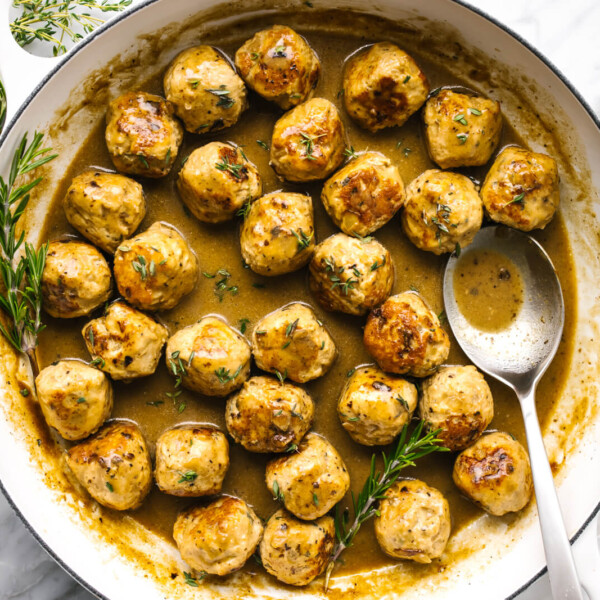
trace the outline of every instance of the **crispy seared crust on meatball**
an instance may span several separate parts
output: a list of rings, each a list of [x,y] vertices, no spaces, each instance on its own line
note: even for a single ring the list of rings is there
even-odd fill
[[[530,231],[537,228],[542,229],[551,221],[559,205],[559,178],[556,161],[551,156],[512,146],[506,148],[498,155],[485,179],[480,193],[487,213],[492,220],[524,231]]]
[[[499,144],[502,127],[502,116],[499,102],[479,96],[463,94],[448,89],[444,89],[427,100],[423,114],[425,129],[425,138],[430,157],[443,169],[485,165]]]
[[[314,250],[314,236],[313,207],[311,197],[302,194],[286,192],[275,192],[266,195],[253,202],[241,228],[240,243],[243,260],[254,272],[266,276],[274,276],[292,272],[304,266],[310,259]]]
[[[368,317],[364,332],[364,342],[367,350],[375,359],[382,370],[392,373],[411,375],[415,377],[425,377],[433,373],[448,357],[450,346],[448,335],[441,326],[438,318],[417,293],[407,292],[389,297],[381,306],[373,310]]]
[[[309,269],[309,288],[321,306],[328,311],[338,311],[350,314],[361,315],[383,302],[390,294],[394,280],[394,265],[390,254],[386,248],[373,238],[359,239],[340,233],[329,237],[316,247]]]
[[[174,227],[165,223],[155,222],[147,230],[124,242],[117,249],[114,260],[114,275],[120,294],[132,305],[143,310],[167,310],[173,308],[186,295],[192,291],[196,284],[198,273],[198,260],[187,242]]]
[[[128,380],[149,375],[156,370],[162,349],[168,337],[168,330],[149,316],[130,307],[122,302],[115,302],[108,307],[105,316],[91,321],[84,326],[82,333],[88,351],[97,363],[99,368],[117,380]]]
[[[36,387],[39,403],[48,425],[55,428],[63,438],[70,440],[80,440],[96,432],[110,415],[113,407],[113,396],[112,387],[108,378],[104,373],[78,360],[62,360],[43,369],[36,378]]]
[[[341,500],[349,488],[350,480],[345,464],[336,450],[326,439],[311,431],[304,438],[295,452],[273,460],[267,465],[266,474],[267,486],[274,496],[282,501],[286,509],[302,520],[313,520],[323,516]]]
[[[375,517],[375,531],[377,539],[383,551],[390,556],[422,563],[429,563],[443,554],[451,531],[451,522],[448,502],[439,491],[418,480],[402,480],[395,483],[386,493],[386,498],[379,502],[379,515]]]
[[[345,130],[336,108],[330,101],[322,98],[313,98],[284,114],[275,124],[272,136],[270,154],[271,165],[279,176],[288,181],[303,182],[323,179],[330,175],[343,161],[345,145]]]
[[[64,199],[63,205],[66,217],[70,224],[91,242],[105,251],[112,254],[122,241],[134,233],[146,214],[146,203],[141,185],[132,179],[119,174],[92,170],[87,170],[73,179]]]
[[[241,149],[230,144],[215,141],[194,150],[189,156],[179,174],[177,185],[182,200],[196,218],[206,223],[219,223],[233,218],[246,202],[251,202],[260,196],[262,192],[261,178],[255,165],[246,159]]]
[[[219,493],[229,465],[229,446],[226,436],[216,428],[197,425],[186,425],[166,430],[158,439],[156,445],[156,463],[155,476],[158,487],[165,493],[176,496],[191,497],[204,496]]]
[[[417,405],[417,390],[415,386],[402,378],[387,374],[374,365],[368,365],[357,368],[348,380],[338,402],[338,415],[344,428],[356,442],[369,446],[389,444],[398,436],[403,428],[410,420]]]
[[[281,383],[270,377],[259,376],[249,379],[240,391],[228,399],[225,414],[227,430],[233,439],[247,450],[261,453],[286,451],[293,445],[298,445],[313,423],[314,405],[310,396],[301,388],[285,382]]]
[[[404,184],[396,166],[380,152],[365,152],[352,160],[325,182],[321,195],[321,200],[333,222],[345,233],[351,235],[367,236],[387,223],[402,206],[404,202]]]
[[[187,131],[194,133],[204,133],[221,130],[236,124],[247,105],[246,90],[243,82],[223,55],[211,46],[203,45],[186,49],[176,56],[166,72],[163,80],[165,96],[174,106],[175,113],[181,118]]]
[[[421,417],[429,431],[441,429],[437,437],[442,440],[442,445],[453,451],[463,450],[477,440],[493,419],[494,407],[491,391],[482,374],[472,365],[466,366],[450,366],[440,368],[438,372],[423,382],[419,408]]]
[[[180,513],[175,523],[173,535],[182,557],[193,569],[211,574],[223,576],[240,569],[256,549],[262,537],[263,531],[262,523],[249,505],[237,497],[223,496],[205,506],[197,506]]]
[[[173,106],[159,96],[141,92],[129,92],[113,100],[109,105],[106,117],[107,124],[105,134],[106,143],[112,162],[117,170],[125,173],[153,178],[163,177],[168,174],[177,156],[183,137],[183,127],[173,115]]]
[[[310,307],[301,303],[291,303],[263,317],[256,325],[252,334],[252,350],[256,364],[260,369],[273,373],[277,372],[297,383],[304,383],[326,374],[337,355],[335,344],[327,330],[317,318]]]
[[[116,510],[127,510],[139,507],[150,490],[152,483],[152,470],[151,459],[141,432],[135,423],[123,421],[117,421],[108,424],[92,437],[74,446],[67,452],[66,462],[79,482],[98,503]]]
[[[419,249],[439,254],[455,251],[457,245],[463,248],[469,245],[481,227],[483,216],[483,206],[482,201],[472,181],[461,174],[436,170],[427,170],[416,178],[407,186],[405,206],[402,215],[402,227],[409,240]]]
[[[235,56],[235,63],[242,77],[250,88],[267,100],[272,101],[286,111],[312,97],[320,72],[320,63],[318,57],[303,37],[287,26],[275,25],[267,29],[258,32],[238,49]]]
[[[527,505],[531,497],[533,488],[531,469],[528,456],[522,445],[508,434],[501,432],[494,432],[482,436],[472,445],[457,456],[453,471],[453,479],[460,491],[476,504],[492,515],[500,516],[510,512],[519,511]]]
[[[429,92],[429,86],[426,76],[419,68],[414,59],[393,43],[381,42],[373,45],[352,57],[348,62],[345,70],[343,83],[345,108],[350,116],[362,127],[372,132],[388,127],[403,125],[413,113],[417,111],[425,101]]]
[[[74,318],[86,315],[108,300],[112,292],[112,279],[109,266],[100,252],[90,244],[74,241],[53,241],[49,245],[41,283],[43,306],[46,312],[55,318]]]
[[[322,517],[313,522],[300,521],[283,509],[280,509],[270,517],[265,527],[263,538],[260,544],[260,555],[262,564],[269,573],[284,583],[299,586],[307,585],[316,577],[323,573],[331,557],[335,542],[335,527],[333,518],[329,516]]]
[[[166,360],[170,373],[182,377],[182,386],[205,395],[222,397],[239,388],[249,376],[251,354],[249,342],[237,331],[228,325],[221,317],[208,316],[177,332],[167,342]]]

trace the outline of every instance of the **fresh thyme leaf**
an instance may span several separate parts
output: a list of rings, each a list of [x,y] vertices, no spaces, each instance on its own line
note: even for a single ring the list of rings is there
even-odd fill
[[[352,267],[349,268],[357,278],[348,277],[344,275],[345,279],[341,278],[346,268],[342,266],[337,266],[332,256],[324,259],[325,269],[329,279],[332,282],[331,291],[339,287],[344,295],[347,295],[350,290],[354,289],[355,284],[359,283],[360,271],[352,271]]]
[[[287,325],[285,333],[286,337],[293,337],[293,335],[297,327],[299,321],[299,317],[296,320]]]
[[[287,370],[286,368],[282,374],[279,370],[275,369],[274,368],[274,373],[277,377],[281,384],[283,384],[288,375]]]
[[[442,310],[437,316],[441,324],[447,322],[447,317],[445,311],[446,310]]]
[[[246,171],[246,168],[243,164],[230,162],[229,156],[224,156],[220,162],[215,163],[216,168],[221,171],[228,172],[233,175],[236,179],[241,180]]]
[[[313,233],[307,236],[301,228],[298,234],[295,230],[291,231],[296,238],[298,243],[298,252],[299,252],[309,247],[311,243],[313,237]]]
[[[196,471],[192,470],[189,470],[184,473],[180,473],[180,478],[177,483],[193,482],[197,479],[198,475]]]
[[[160,400],[155,400],[157,401],[148,401],[147,400],[146,405],[155,407],[164,404],[164,401]]]
[[[112,484],[110,482],[106,482],[106,486],[107,488],[111,493],[114,492],[114,488]]]
[[[276,479],[273,483],[273,488],[274,500],[284,501],[284,496]]]
[[[408,402],[400,395],[398,395],[397,397],[396,395],[396,401],[397,399],[408,413],[410,410]]]
[[[146,169],[149,169],[149,165],[146,158],[143,154],[140,154],[136,155],[138,159]]]
[[[419,293],[419,289],[414,285],[410,285],[409,288],[412,291],[416,293]]]
[[[192,88],[195,89],[197,88],[200,82],[200,80],[188,80]]]
[[[266,151],[270,151],[268,150],[270,149],[268,144],[262,140],[256,140],[256,143],[262,148]]]
[[[298,445],[294,443],[291,444],[286,448],[285,452],[288,453],[296,452],[298,449]]]
[[[303,132],[299,132],[302,138],[300,142],[305,148],[305,158],[312,160],[317,160],[313,155],[315,139],[316,140],[326,135],[325,133],[315,136],[311,136]]]
[[[225,85],[221,85],[218,89],[205,89],[205,91],[210,93],[218,97],[217,107],[222,107],[226,109],[231,108],[235,102],[235,100],[229,96],[230,92]]]
[[[242,334],[246,334],[245,333],[247,329],[247,325],[250,323],[250,319],[246,318],[242,318],[239,322],[239,329]]]
[[[285,45],[280,45],[275,47],[272,56],[276,58],[286,58],[287,56],[286,51],[285,53],[286,47]]]
[[[313,504],[318,507],[319,505],[319,500],[317,495],[316,492],[313,492]]]
[[[475,108],[471,107],[467,110],[471,113],[470,114],[477,116],[479,116],[483,113],[481,111]]]
[[[207,573],[203,571],[200,573],[199,577],[193,577],[191,573],[183,571],[184,578],[184,582],[188,585],[192,587],[199,587],[199,581],[201,581],[206,577]]]
[[[465,126],[469,124],[468,123],[465,117],[464,113],[461,113],[453,117],[453,121],[458,122]]]
[[[240,373],[242,369],[243,365],[240,364],[236,371],[231,375],[229,370],[222,367],[214,371],[215,374],[219,380],[220,384],[226,384],[235,379]]]
[[[410,75],[406,75],[406,76],[403,81],[403,83],[407,83],[411,78],[411,76]]]
[[[521,194],[514,196],[514,198],[506,205],[516,204],[520,204],[522,209],[523,207],[524,209],[524,201],[525,193],[521,193]]]
[[[350,377],[355,373],[356,369],[357,368],[352,368],[347,372],[346,377]]]
[[[258,52],[252,52],[250,55],[252,60],[254,61],[258,60],[259,56],[260,56]]]
[[[77,399],[77,403],[80,404],[84,403],[86,402],[86,398],[84,397],[80,397]]]
[[[236,296],[239,292],[238,286],[234,285],[230,285],[230,281],[231,275],[227,269],[221,268],[214,274],[203,272],[203,274],[206,278],[213,279],[220,278],[215,283],[213,291],[219,300],[219,302],[222,302],[226,294],[229,293]]]
[[[350,159],[353,159],[358,157],[358,155],[355,150],[353,146],[349,146],[351,147],[346,147],[344,150],[344,156],[345,156]]]
[[[381,261],[380,263],[378,259],[370,266],[370,271],[374,271],[378,269],[386,264],[386,257],[382,255]]]
[[[468,136],[468,135],[464,133],[461,133],[456,135],[457,139],[458,137],[459,144],[463,145],[464,144],[466,143]]]
[[[148,272],[146,260],[143,255],[138,255],[136,260],[132,261],[131,265],[134,270],[139,273],[142,281],[146,280],[148,276]]]
[[[407,158],[412,151],[412,149],[411,148],[405,147],[403,151],[404,156]]]
[[[247,217],[250,211],[252,203],[252,199],[248,199],[243,205],[236,213],[236,215],[241,217],[245,220]]]

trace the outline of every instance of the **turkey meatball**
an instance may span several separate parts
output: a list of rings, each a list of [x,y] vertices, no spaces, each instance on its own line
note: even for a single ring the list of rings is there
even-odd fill
[[[366,236],[385,225],[404,204],[404,185],[398,170],[387,157],[378,152],[366,152],[351,161],[325,182],[321,195],[321,200],[333,222],[346,234],[353,235]]]
[[[197,258],[187,242],[175,228],[165,223],[155,222],[147,230],[124,242],[117,249],[114,259],[114,275],[120,294],[132,305],[143,310],[167,310],[176,306],[183,297],[192,291],[196,283],[198,272]]]
[[[240,387],[249,376],[251,353],[249,343],[240,333],[229,326],[221,317],[208,316],[177,332],[168,340],[166,355],[167,366],[173,375],[180,376],[184,387],[208,396],[223,397]]]
[[[313,206],[311,197],[296,193],[276,192],[264,196],[252,203],[241,228],[240,244],[243,260],[256,273],[266,276],[274,276],[292,272],[304,266],[310,259],[314,250]]]
[[[483,206],[482,201],[472,181],[467,177],[457,173],[434,170],[427,170],[416,178],[407,186],[405,206],[402,215],[402,227],[409,240],[418,248],[438,255],[454,251],[459,247],[463,248],[469,245],[481,227],[483,218]]]
[[[112,292],[112,279],[109,266],[100,252],[89,244],[73,241],[54,241],[49,244],[46,261],[41,280],[41,287],[43,306],[46,312],[55,318],[74,318],[86,315],[108,300]]]
[[[197,425],[185,425],[168,430],[161,434],[156,444],[156,463],[155,476],[158,487],[164,492],[171,495],[189,497],[204,496],[219,493],[229,465],[229,446],[226,436],[216,428]]]
[[[415,386],[402,378],[387,374],[375,366],[367,365],[356,369],[348,380],[338,402],[338,414],[343,427],[357,443],[369,446],[389,444],[399,435],[405,425],[410,421],[417,404],[417,390]]]
[[[272,136],[270,154],[271,165],[279,176],[286,180],[294,182],[305,182],[323,179],[330,175],[343,161],[345,145],[345,130],[336,108],[330,101],[322,98],[314,98],[285,113],[275,124]]]
[[[518,511],[525,507],[531,498],[533,486],[529,458],[523,446],[507,433],[493,432],[480,437],[475,443],[457,456],[453,471],[453,480],[462,493],[487,512],[493,515],[500,516],[510,512]]]
[[[109,508],[120,510],[134,509],[139,507],[150,490],[152,483],[152,472],[151,459],[141,432],[135,423],[123,421],[117,421],[108,424],[92,437],[72,447],[66,454],[66,462],[79,482],[97,502]]]
[[[142,186],[134,180],[119,174],[88,170],[73,179],[65,197],[63,204],[66,217],[70,224],[91,242],[111,255],[123,240],[132,235],[140,224],[146,213],[146,206]]]
[[[270,372],[277,373],[298,383],[304,383],[319,377],[328,371],[336,357],[337,353],[334,342],[327,330],[317,318],[310,307],[301,303],[293,303],[276,310],[262,318],[256,325],[252,334],[252,350],[256,364],[260,369]]]
[[[406,292],[388,298],[381,306],[373,310],[368,317],[364,332],[364,342],[367,350],[375,359],[382,370],[392,373],[410,375],[416,377],[425,377],[433,373],[448,357],[450,346],[450,341],[438,318],[417,293]]]
[[[382,303],[390,294],[394,280],[394,267],[391,256],[387,249],[374,238],[359,239],[340,233],[327,238],[316,247],[309,269],[309,286],[316,299],[323,308],[330,311],[338,311],[355,315],[363,315],[369,310]]]
[[[105,316],[91,321],[84,326],[82,333],[87,348],[99,368],[117,380],[129,380],[150,375],[156,370],[163,346],[167,340],[168,332],[166,328],[147,315],[132,308],[122,302],[115,302],[108,307]]]
[[[304,520],[313,520],[323,516],[341,500],[349,488],[350,480],[346,467],[337,451],[326,439],[311,431],[306,435],[295,452],[273,460],[266,466],[266,485],[276,498],[282,501],[287,509],[297,517]]]
[[[116,169],[125,173],[153,178],[163,177],[168,174],[177,156],[183,137],[183,127],[173,115],[173,106],[161,97],[143,92],[129,92],[111,101],[107,112],[105,138],[109,154]]]
[[[412,57],[391,42],[375,43],[364,51],[353,56],[348,62],[345,70],[343,83],[345,108],[350,116],[362,127],[372,132],[388,127],[403,125],[413,113],[417,111],[425,101],[429,92],[429,85],[426,77]]]
[[[247,105],[246,90],[243,82],[223,55],[211,46],[203,45],[186,49],[177,56],[166,71],[163,82],[166,99],[174,105],[177,116],[181,118],[187,131],[194,133],[204,133],[221,130],[236,124]]]
[[[280,581],[284,583],[299,586],[307,585],[316,577],[322,574],[330,559],[335,543],[335,527],[333,518],[329,516],[322,517],[313,522],[300,521],[284,510],[280,509],[270,517],[265,527],[263,538],[260,544],[260,553],[261,561],[266,570]]]
[[[275,25],[265,30],[259,31],[236,52],[235,63],[242,77],[250,88],[267,100],[274,102],[283,109],[287,110],[303,102],[312,96],[319,77],[320,69],[319,59],[304,38],[287,26]]]
[[[264,453],[271,452],[284,452],[297,445],[311,427],[314,413],[314,405],[310,396],[301,388],[285,382],[279,382],[271,377],[254,377],[247,381],[239,392],[228,399],[225,414],[227,430],[236,443],[240,443],[247,451]]]
[[[502,127],[502,116],[499,102],[479,96],[474,96],[456,92],[445,88],[436,95],[429,98],[425,105],[423,116],[425,127],[425,138],[430,158],[443,169],[485,165],[499,144]]]
[[[378,509],[379,513],[375,518],[375,531],[377,539],[383,551],[390,556],[422,563],[429,563],[443,554],[451,531],[451,521],[448,501],[439,491],[418,480],[403,480],[395,483],[386,493],[386,497],[380,501]]]
[[[443,367],[435,374],[423,382],[419,408],[422,420],[426,422],[426,426],[429,431],[442,430],[437,436],[445,447],[453,451],[463,450],[478,439],[491,422],[494,414],[494,407],[491,391],[482,374],[473,365]]]
[[[206,223],[218,223],[231,219],[247,202],[251,202],[260,196],[262,192],[261,178],[255,165],[247,160],[241,149],[230,144],[215,141],[198,148],[191,153],[179,174],[177,184],[182,200],[196,218]]]
[[[104,373],[78,360],[62,360],[43,369],[36,378],[36,387],[39,403],[48,425],[55,428],[64,439],[71,440],[83,439],[96,432],[110,415],[113,407],[113,393],[109,379]]]
[[[484,181],[481,191],[481,197],[487,213],[493,221],[524,231],[530,231],[537,228],[542,229],[551,221],[559,205],[559,177],[556,162],[552,157],[517,147],[507,147],[498,155]]]
[[[183,559],[195,570],[222,576],[227,575],[241,568],[257,547],[263,534],[263,525],[251,507],[241,499],[229,496],[223,496],[206,506],[197,506],[180,513],[174,525],[173,536]]]

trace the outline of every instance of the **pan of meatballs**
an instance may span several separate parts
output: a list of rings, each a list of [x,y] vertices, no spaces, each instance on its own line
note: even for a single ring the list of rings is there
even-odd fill
[[[600,125],[560,74],[510,33],[477,12],[451,0],[380,2],[376,11],[354,2],[204,2],[149,0],[104,27],[71,52],[26,101],[0,140],[0,168],[5,170],[24,131],[40,130],[59,157],[45,167],[25,217],[27,239],[49,245],[41,282],[43,329],[33,364],[1,338],[0,478],[4,492],[43,545],[73,576],[100,598],[324,598],[508,597],[538,578],[545,565],[523,425],[515,396],[501,384],[486,377],[464,356],[445,320],[441,277],[448,257],[465,253],[480,228],[497,223],[532,234],[551,256],[565,295],[565,329],[558,353],[539,386],[538,410],[570,537],[575,537],[597,510],[600,496],[597,282],[600,278],[598,204],[600,177],[590,166],[600,155]],[[417,428],[445,449],[414,461],[374,502],[372,512],[340,555],[341,525],[351,521],[364,484],[402,436]],[[481,279],[465,277],[463,297],[511,285],[510,273],[491,262]],[[492,309],[478,299],[472,311]]]

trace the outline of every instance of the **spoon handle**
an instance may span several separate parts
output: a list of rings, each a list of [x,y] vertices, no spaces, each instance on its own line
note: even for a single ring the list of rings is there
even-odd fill
[[[551,470],[544,445],[535,406],[535,390],[531,389],[527,392],[518,394],[523,413],[541,530],[553,598],[557,600],[584,600],[572,554],[570,544],[564,524]]]

